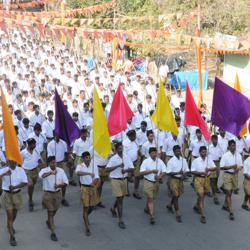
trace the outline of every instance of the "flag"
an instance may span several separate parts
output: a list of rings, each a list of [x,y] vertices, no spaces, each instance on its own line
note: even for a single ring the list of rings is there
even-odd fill
[[[242,128],[246,122],[250,115],[250,101],[248,98],[229,86],[219,79],[215,77],[215,84],[213,97],[212,112],[211,120],[213,124],[224,129],[226,131],[238,136]]]
[[[80,132],[78,127],[71,117],[65,106],[62,101],[56,89],[55,90],[55,135],[56,135],[61,139],[65,141],[68,145],[69,146],[71,146],[74,141],[78,138],[80,137]]]
[[[18,143],[17,135],[14,126],[13,122],[12,117],[7,104],[6,99],[2,90],[1,88],[2,113],[3,124],[3,128],[5,147],[5,152],[7,160],[10,160],[16,162],[16,163],[21,165],[22,163],[22,159],[19,148]]]
[[[239,80],[238,75],[236,72],[234,87],[234,89],[241,93],[241,89]],[[247,133],[247,123],[245,123],[242,129],[243,130],[241,130],[239,135],[242,137]]]
[[[188,82],[186,82],[186,91],[185,108],[185,112],[184,125],[187,126],[191,125],[192,126],[196,126],[200,129],[202,134],[207,141],[210,139],[210,134],[207,125],[203,119],[196,105],[193,97],[189,87]]]
[[[107,123],[103,109],[102,105],[99,98],[96,88],[94,88],[93,97],[93,109],[94,107],[93,114],[93,146],[95,151],[104,158],[110,153],[111,149],[111,144],[108,130]]]
[[[172,111],[162,83],[161,80],[159,84],[159,89],[157,95],[156,108],[151,118],[156,127],[164,131],[167,131],[172,132],[177,135],[178,135],[178,128]]]
[[[121,84],[119,84],[118,88],[115,94],[111,107],[108,119],[108,125],[109,135],[112,136],[117,134],[121,132],[127,128],[127,121],[133,117],[134,115],[129,106],[123,94]]]

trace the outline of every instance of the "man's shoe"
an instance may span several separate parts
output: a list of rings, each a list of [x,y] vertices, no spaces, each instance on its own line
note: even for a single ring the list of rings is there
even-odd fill
[[[239,193],[239,189],[237,189],[233,191],[235,195],[238,195]]]
[[[55,233],[52,233],[50,237],[52,241],[58,241],[57,237]]]
[[[70,180],[72,181],[69,181],[69,185],[73,186],[77,186],[77,184],[74,180]]]
[[[152,216],[150,219],[150,224],[153,225],[155,224],[155,220]]]
[[[243,209],[247,211],[250,211],[250,208],[246,205],[243,204],[242,206],[242,210]]]
[[[120,221],[118,224],[118,225],[121,229],[125,229],[126,227],[123,221]]]
[[[206,222],[206,218],[207,217],[203,216],[200,218],[200,222],[203,224],[207,223]]]
[[[69,204],[67,200],[65,199],[63,199],[61,203],[63,206],[68,207],[69,207]]]
[[[228,207],[227,207],[223,205],[222,208],[222,210],[224,210],[228,212],[229,212],[229,211]]]
[[[137,193],[133,193],[133,197],[137,199],[141,199],[142,197]]]
[[[31,203],[29,205],[29,212],[33,212],[34,210],[34,205],[35,204]]]
[[[11,237],[9,242],[11,246],[17,246],[17,241],[16,243],[15,237]]]
[[[234,219],[234,215],[235,214],[231,213],[230,212],[229,217],[230,220],[234,220],[235,218]]]
[[[96,205],[101,208],[105,208],[105,204],[104,206],[101,202]]]
[[[85,233],[86,236],[91,236],[91,233],[89,229],[87,229]]]
[[[177,217],[176,215],[176,220],[178,223],[182,223],[182,219],[180,215],[178,215]]]
[[[193,209],[196,213],[200,214],[200,211],[198,207],[196,206],[194,206]]]
[[[214,203],[215,205],[219,205],[220,203],[217,197],[214,198]]]
[[[169,212],[172,213],[174,212],[172,206],[171,205],[167,205],[166,207]]]

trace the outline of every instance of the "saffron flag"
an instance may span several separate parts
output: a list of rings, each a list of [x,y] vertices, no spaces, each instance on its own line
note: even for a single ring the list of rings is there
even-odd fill
[[[1,94],[2,110],[3,128],[5,147],[5,152],[7,160],[10,160],[16,162],[16,163],[21,165],[22,163],[22,159],[18,145],[18,141],[16,132],[14,126],[13,122],[12,117],[7,104],[6,99],[2,90],[1,88]]]
[[[215,85],[214,89],[213,100],[211,120],[213,124],[224,129],[226,131],[238,136],[240,132],[250,115],[250,101],[248,98],[229,86],[219,79],[215,77]]]
[[[177,135],[178,135],[178,128],[172,111],[162,83],[161,80],[159,84],[159,89],[157,95],[156,109],[155,110],[151,117],[151,119],[157,128],[162,129],[160,130],[172,132]]]
[[[71,117],[60,97],[56,89],[55,90],[55,135],[56,135],[61,139],[65,141],[68,145],[69,146],[71,146],[76,139],[80,137],[80,132],[78,127]]]
[[[234,89],[241,93],[241,88],[237,72],[236,74],[234,86]],[[241,130],[239,135],[242,137],[247,133],[247,123],[245,123],[242,129],[243,130]]]
[[[121,84],[119,84],[118,88],[115,94],[111,107],[108,119],[108,124],[109,136],[113,136],[121,132],[127,128],[127,121],[133,117],[134,115],[129,106],[123,94]]]
[[[207,125],[203,119],[196,105],[193,97],[189,87],[188,82],[186,82],[186,91],[185,108],[185,112],[184,125],[187,126],[196,126],[200,129],[202,134],[207,141],[210,139],[210,134]]]
[[[111,151],[111,144],[108,130],[107,123],[103,109],[102,105],[97,92],[96,88],[94,88],[93,97],[93,109],[94,107],[93,114],[93,146],[95,151],[104,158],[108,156],[108,155]]]

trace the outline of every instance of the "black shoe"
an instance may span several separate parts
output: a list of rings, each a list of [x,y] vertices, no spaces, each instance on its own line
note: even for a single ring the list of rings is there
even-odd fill
[[[141,199],[142,198],[139,194],[135,193],[133,193],[133,197],[137,199]]]
[[[206,196],[211,197],[212,197],[212,195],[209,191],[208,193],[207,191]]]
[[[87,229],[85,233],[86,236],[91,236],[91,233],[89,229]]]
[[[217,187],[216,192],[216,193],[220,194],[221,192]]]
[[[58,241],[58,239],[55,233],[52,233],[50,237],[52,241]]]
[[[112,217],[117,218],[117,214],[115,210],[116,209],[110,208],[111,214],[112,212]]]
[[[200,214],[200,211],[198,207],[196,206],[194,206],[193,209],[196,213]]]
[[[121,229],[125,229],[126,227],[123,221],[120,221],[118,224],[118,225]]]
[[[217,197],[214,198],[214,203],[215,205],[219,205],[220,203]]]
[[[128,194],[127,192],[126,197],[130,197],[131,196],[129,192]]]
[[[238,195],[239,193],[239,189],[237,189],[233,191],[235,195]]]
[[[96,205],[101,208],[105,208],[105,204],[104,206],[101,202]]]
[[[71,181],[69,181],[69,185],[73,186],[77,186],[77,183],[73,180]]]
[[[203,224],[207,223],[206,222],[206,218],[207,217],[203,216],[200,218],[200,222]]]
[[[150,219],[150,224],[153,225],[155,224],[155,220],[152,216]]]
[[[66,207],[69,207],[69,204],[67,200],[65,199],[64,198],[61,202],[62,205]]]
[[[17,246],[17,241],[16,243],[15,237],[11,237],[9,242],[11,246]]]
[[[180,215],[178,215],[177,217],[176,215],[176,220],[178,223],[182,223],[182,219]]]
[[[173,213],[174,212],[172,206],[171,205],[167,205],[166,207],[170,213]]]
[[[34,205],[35,204],[31,203],[29,205],[29,212],[33,212],[34,210]]]
[[[229,212],[229,211],[228,207],[227,207],[223,205],[222,208],[222,210],[224,210],[228,212]]]
[[[229,217],[230,220],[234,220],[235,218],[234,219],[234,215],[235,214],[231,213],[230,212]]]
[[[243,204],[241,207],[243,207],[241,208],[247,211],[250,211],[250,210],[249,206]]]

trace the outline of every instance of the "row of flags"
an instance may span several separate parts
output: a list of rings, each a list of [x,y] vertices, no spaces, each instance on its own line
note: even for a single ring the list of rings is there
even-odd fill
[[[240,135],[242,136],[246,134],[247,130],[246,122],[250,116],[250,100],[245,96],[241,92],[238,76],[236,76],[235,86],[232,88],[216,77],[214,90],[211,120],[212,124],[224,129],[224,130],[233,134],[236,136]],[[93,97],[93,147],[96,152],[104,158],[111,152],[111,146],[110,137],[124,131],[127,127],[127,121],[134,116],[123,94],[121,85],[119,85],[113,100],[108,120],[106,120],[102,104],[98,95],[96,88],[94,88]],[[66,142],[70,146],[80,135],[79,129],[71,117],[63,103],[56,89],[55,92],[55,134]],[[151,117],[152,121],[158,129],[171,132],[178,135],[178,128],[162,83],[160,82],[157,96],[156,109]],[[3,91],[1,90],[2,112],[4,137],[6,148],[6,159],[14,161],[19,164],[22,164],[22,160],[18,145],[17,138],[11,114],[8,107]],[[186,86],[185,111],[184,126],[195,126],[199,127],[205,139],[208,141],[210,140],[210,134],[206,123],[203,119],[195,102],[187,81]]]

